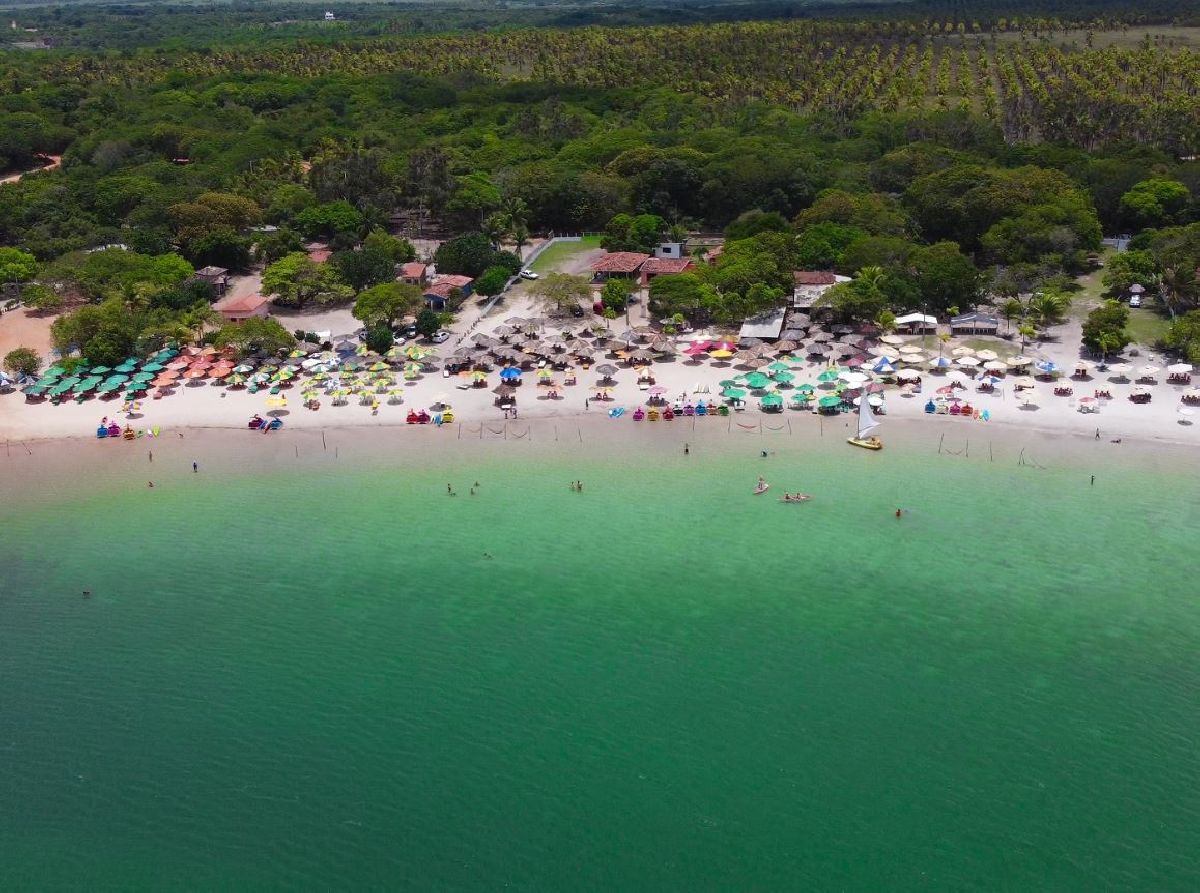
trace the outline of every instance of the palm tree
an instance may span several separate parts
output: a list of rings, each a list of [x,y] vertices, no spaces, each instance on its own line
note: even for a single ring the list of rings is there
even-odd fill
[[[1018,331],[1021,336],[1021,351],[1023,354],[1027,343],[1027,339],[1034,337],[1036,334],[1036,327],[1028,322],[1024,322],[1019,326]]]
[[[182,315],[181,322],[187,328],[197,344],[202,344],[205,329],[209,326],[218,326],[223,318],[210,304],[198,304]]]
[[[1060,319],[1070,306],[1070,298],[1062,292],[1039,292],[1030,299],[1029,309],[1040,324],[1047,325]]]
[[[1010,332],[1013,320],[1023,318],[1026,311],[1024,304],[1018,299],[1014,297],[1006,300],[1000,309],[1002,314],[1008,323]]]

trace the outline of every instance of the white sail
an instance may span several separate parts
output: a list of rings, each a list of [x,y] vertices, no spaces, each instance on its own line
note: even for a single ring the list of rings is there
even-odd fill
[[[860,403],[857,439],[863,439],[874,432],[879,426],[879,421],[872,412],[867,395],[864,393],[860,399]]]

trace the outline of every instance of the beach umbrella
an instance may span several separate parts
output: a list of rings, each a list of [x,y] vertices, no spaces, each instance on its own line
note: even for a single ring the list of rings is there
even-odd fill
[[[506,382],[515,380],[520,378],[522,374],[521,370],[519,368],[512,366],[507,366],[500,370],[499,375],[502,381]]]
[[[966,357],[973,356],[975,352],[973,349],[965,346],[962,346],[955,348],[950,352],[953,357]]]
[[[1119,376],[1123,376],[1133,369],[1130,364],[1124,363],[1117,363],[1109,366],[1107,370]]]
[[[726,349],[717,349],[711,351],[709,354],[712,358],[722,360],[731,358],[734,354],[733,351]]]
[[[1013,379],[1011,383],[1014,389],[1018,390],[1025,389],[1030,389],[1035,387],[1036,383],[1034,379],[1028,376],[1023,376]]]
[[[899,362],[911,365],[921,364],[927,361],[928,358],[923,354],[919,353],[902,354],[899,358]]]
[[[76,393],[84,393],[95,388],[101,383],[102,379],[100,376],[90,375],[78,383],[72,390]]]
[[[819,382],[826,383],[836,381],[838,378],[838,370],[831,368],[825,370],[818,374],[817,379]]]
[[[1008,368],[1005,362],[997,360],[991,360],[983,364],[983,369],[991,371],[1004,371]]]
[[[903,344],[903,340],[901,337],[891,334],[880,336],[880,341],[886,344],[893,345],[898,345]]]
[[[872,371],[878,374],[891,374],[895,372],[894,366],[884,358],[880,358],[874,365],[870,367]]]
[[[1145,365],[1138,372],[1140,378],[1153,378],[1161,371],[1160,367],[1152,365]]]
[[[866,397],[870,406],[875,407],[881,407],[884,402],[883,397],[877,394],[871,394]],[[852,403],[856,406],[859,406],[863,398],[861,396],[853,399]]]
[[[176,359],[165,365],[168,370],[181,371],[187,369],[190,364],[188,360],[182,359]]]
[[[763,396],[760,401],[760,407],[782,406],[783,402],[782,396],[776,393],[770,393]]]
[[[103,375],[108,372],[112,371],[112,367],[104,365],[97,365],[90,370],[90,375]]]
[[[912,369],[907,369],[899,372],[896,378],[900,381],[920,381],[920,374],[918,370]]]
[[[781,372],[790,371],[790,367],[787,363],[779,361],[770,363],[766,368],[770,372]]]
[[[771,381],[764,373],[755,372],[746,377],[746,383],[751,389],[760,390],[770,386]]]
[[[956,361],[959,366],[970,368],[978,366],[982,363],[980,360],[973,356],[964,355],[958,357]]]
[[[921,353],[922,349],[920,346],[912,344],[905,344],[899,348],[899,353],[904,354]]]
[[[155,377],[154,370],[144,369],[132,375],[132,380],[137,381],[147,381],[151,380]]]
[[[1060,371],[1057,365],[1051,361],[1046,360],[1044,361],[1040,361],[1035,364],[1035,369],[1040,373],[1044,375],[1051,375]]]
[[[815,387],[810,383],[801,383],[797,388],[798,392],[811,394],[815,392]]]
[[[850,371],[844,371],[837,377],[842,381],[851,387],[858,387],[864,384],[870,380],[868,376],[862,373]]]
[[[782,384],[790,384],[795,378],[794,373],[786,371],[774,373],[773,377],[776,381]]]
[[[664,339],[656,339],[651,341],[650,348],[653,352],[665,355],[676,354],[676,346],[668,340]]]
[[[948,368],[952,365],[952,361],[950,359],[943,356],[929,358],[929,364],[932,369],[944,369]]]
[[[540,379],[549,379],[553,377],[553,370],[549,368],[542,368],[537,370],[537,377]]]
[[[1033,360],[1030,358],[1018,355],[1010,358],[1007,361],[1008,366],[1017,368],[1032,365]]]
[[[975,356],[980,360],[985,362],[998,360],[998,355],[996,352],[989,349],[976,351]]]
[[[796,341],[789,339],[780,339],[774,343],[771,347],[772,352],[777,353],[788,353],[794,350],[799,346]]]
[[[744,399],[747,393],[745,390],[734,388],[727,388],[722,392],[722,396],[729,399],[736,400]]]
[[[223,379],[232,373],[232,368],[225,366],[219,366],[210,371],[210,377],[217,380]]]
[[[603,364],[596,366],[595,371],[605,377],[609,377],[616,374],[618,371],[617,367],[616,367],[611,364]]]
[[[811,336],[811,340],[815,342],[828,342],[834,340],[834,335],[828,332],[822,331],[818,331]]]
[[[184,379],[195,380],[202,379],[208,375],[207,369],[203,367],[194,367],[188,369],[183,375]]]
[[[1193,370],[1192,365],[1187,363],[1178,363],[1167,366],[1167,372],[1173,375],[1186,374],[1190,374]]]
[[[842,400],[841,396],[831,395],[827,395],[820,398],[818,402],[818,405],[823,408],[830,408],[835,407],[841,404]]]
[[[234,386],[240,386],[244,384],[246,380],[244,374],[233,372],[225,380],[227,385]]]
[[[987,375],[981,377],[980,382],[986,384],[993,386],[1003,383],[1003,379],[993,376]]]
[[[744,361],[742,364],[752,369],[760,369],[770,365],[770,361],[766,358],[762,357],[755,357]]]
[[[714,350],[722,350],[733,351],[736,349],[736,345],[732,342],[727,340],[719,340],[714,342],[709,346]]]
[[[139,393],[148,390],[150,385],[144,382],[130,382],[126,387],[126,391],[129,393]]]

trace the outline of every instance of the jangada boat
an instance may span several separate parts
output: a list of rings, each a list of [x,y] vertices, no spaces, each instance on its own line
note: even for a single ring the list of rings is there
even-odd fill
[[[871,450],[880,450],[883,445],[879,437],[873,436],[872,432],[878,428],[880,423],[872,411],[865,392],[860,399],[857,436],[848,438],[849,444]]]

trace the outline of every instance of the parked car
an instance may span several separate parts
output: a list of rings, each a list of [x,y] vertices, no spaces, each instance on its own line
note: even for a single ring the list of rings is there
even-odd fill
[[[1130,308],[1137,308],[1142,306],[1142,300],[1141,295],[1135,294],[1130,296],[1129,303]]]
[[[531,270],[527,269],[520,270],[520,277],[527,280],[535,280],[539,278],[539,274],[536,273]]]
[[[448,331],[443,329],[436,332],[430,337],[431,343],[439,344],[444,342],[449,339],[450,335]]]

